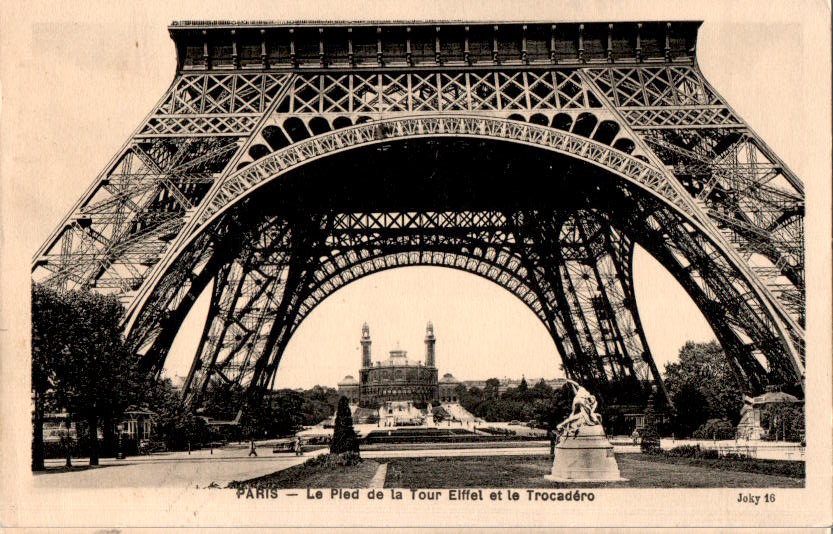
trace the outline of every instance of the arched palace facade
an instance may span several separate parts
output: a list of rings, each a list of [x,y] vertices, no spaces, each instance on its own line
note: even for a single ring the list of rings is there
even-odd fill
[[[431,401],[454,402],[458,401],[456,389],[460,382],[448,373],[438,380],[435,349],[436,340],[432,323],[429,322],[426,328],[425,346],[425,360],[415,362],[408,359],[407,350],[390,350],[388,360],[372,362],[371,353],[371,341],[369,327],[365,322],[362,328],[361,344],[362,348],[362,364],[359,374],[359,381],[349,374],[338,385],[338,392],[347,397],[352,404],[367,406],[393,401],[409,401],[426,403]]]

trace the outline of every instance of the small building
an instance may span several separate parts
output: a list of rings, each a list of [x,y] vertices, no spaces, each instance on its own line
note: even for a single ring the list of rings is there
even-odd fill
[[[350,404],[358,404],[360,399],[360,383],[351,375],[347,375],[343,380],[338,383],[338,393],[347,398]]]
[[[460,401],[457,391],[458,387],[461,383],[449,373],[445,373],[439,381],[439,401],[443,403],[455,403]]]
[[[152,428],[152,419],[155,413],[146,409],[134,408],[130,408],[125,411],[124,418],[121,422],[122,428],[124,433],[123,438],[127,440],[134,440],[138,442],[143,440],[150,439]],[[117,434],[119,430],[118,423],[114,430]]]
[[[624,422],[627,427],[635,429],[637,432],[641,433],[645,428],[646,422],[645,413],[643,412],[634,411],[624,413],[623,416]],[[662,427],[666,425],[670,422],[670,415],[664,412],[655,412],[654,417],[655,423],[658,427]]]

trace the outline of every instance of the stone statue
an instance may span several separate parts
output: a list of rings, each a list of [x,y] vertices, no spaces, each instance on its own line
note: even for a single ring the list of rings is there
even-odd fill
[[[580,427],[585,426],[593,426],[601,424],[601,417],[596,411],[598,404],[596,397],[576,382],[568,379],[567,383],[573,391],[574,397],[570,416],[557,425],[556,429],[561,440],[573,430],[577,432]]]
[[[574,393],[571,415],[555,427],[559,439],[554,451],[553,467],[550,474],[545,476],[546,479],[561,482],[574,482],[578,481],[589,482],[599,481],[612,482],[624,480],[621,476],[612,445],[608,441],[603,428],[601,416],[597,412],[598,402],[595,396],[573,380],[566,380]]]

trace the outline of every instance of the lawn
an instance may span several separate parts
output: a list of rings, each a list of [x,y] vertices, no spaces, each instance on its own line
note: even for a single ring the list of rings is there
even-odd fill
[[[510,456],[438,458],[398,458],[389,460],[385,487],[426,488],[493,487],[628,487],[664,488],[765,487],[804,487],[804,479],[786,476],[728,470],[685,462],[679,459],[669,462],[639,454],[619,454],[617,458],[621,475],[629,481],[614,483],[584,483],[576,484],[551,482],[542,477],[550,473],[552,464],[549,456]]]
[[[797,479],[803,479],[805,475],[805,465],[803,461],[797,461],[737,458],[733,459],[725,458],[694,458],[669,456],[664,454],[651,454],[647,455],[640,455],[641,460],[682,465],[696,466],[725,471],[739,471],[749,473],[755,473],[784,476]]]
[[[517,448],[540,447],[549,447],[549,441],[537,440],[527,440],[525,441],[497,441],[442,443],[435,442],[417,443],[398,443],[394,444],[388,443],[362,444],[361,451],[414,450],[430,449],[434,450],[443,449],[465,449],[488,448]]]
[[[314,465],[300,464],[272,474],[245,481],[236,481],[229,484],[231,488],[252,486],[275,488],[356,488],[367,487],[375,474],[379,465],[375,460],[364,460],[356,465],[349,465],[329,466],[325,464]]]

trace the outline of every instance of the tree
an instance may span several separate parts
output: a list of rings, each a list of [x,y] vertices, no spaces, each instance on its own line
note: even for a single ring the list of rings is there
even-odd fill
[[[550,388],[550,393],[547,397],[536,400],[533,405],[533,417],[539,425],[545,428],[553,429],[570,414],[572,407],[572,398],[568,388],[564,387],[554,390]]]
[[[43,416],[47,393],[52,387],[55,371],[54,367],[57,355],[61,354],[64,349],[63,333],[68,331],[71,312],[66,301],[60,294],[33,283],[31,296],[32,318],[32,347],[31,351],[32,383],[34,406],[34,423],[32,454],[32,471],[44,470],[43,421]]]
[[[553,388],[547,384],[543,378],[541,378],[538,383],[535,384],[532,389],[536,394],[539,398],[546,398],[552,394]]]
[[[126,407],[139,399],[139,392],[144,388],[146,376],[139,372],[136,358],[123,341],[121,323],[123,309],[117,298],[86,291],[59,292],[33,284],[32,293],[33,344],[33,386],[36,390],[36,413],[39,398],[48,392],[57,409],[66,409],[72,421],[86,421],[89,432],[88,442],[90,465],[97,465],[99,458],[98,430],[100,421],[104,421],[103,429],[106,441],[112,442],[113,422],[122,416]],[[39,420],[35,426],[35,442],[38,434]]]
[[[675,426],[685,437],[709,419],[728,419],[735,426],[739,420],[742,404],[742,392],[730,363],[719,344],[713,341],[708,343],[696,343],[689,341],[680,349],[679,362],[666,364],[664,382],[675,408]],[[693,393],[696,389],[700,394]]]
[[[522,379],[520,383],[517,388],[518,393],[522,394],[526,393],[528,389],[528,385],[525,379],[522,375]]]
[[[645,423],[642,431],[640,447],[642,452],[653,452],[661,448],[661,443],[659,433],[657,427],[656,414],[657,396],[653,391],[649,397],[644,415]]]
[[[334,427],[334,432],[330,450],[331,454],[340,454],[346,452],[352,452],[359,453],[359,443],[353,425],[352,416],[347,398],[342,396],[339,401]]]
[[[499,389],[500,383],[497,378],[491,378],[486,380],[485,385],[483,391],[483,397],[489,399],[496,399],[499,395]]]
[[[296,391],[285,389],[276,392],[270,396],[268,410],[262,412],[260,426],[266,431],[267,435],[281,436],[292,435],[303,426],[304,422],[314,416],[304,413],[310,407],[305,400],[304,395]],[[329,417],[333,411],[320,412],[321,418],[314,421],[316,423]]]
[[[164,444],[165,450],[186,450],[191,446],[201,445],[210,441],[212,436],[204,418],[195,414],[181,402],[181,391],[173,385],[169,378],[164,378],[155,382],[148,388],[145,400],[148,409],[154,413],[152,417],[153,427],[152,440],[160,445]]]
[[[225,420],[231,420],[235,419],[239,410],[244,406],[244,390],[240,385],[234,382],[228,382],[215,376],[208,383],[201,398],[201,409],[197,412],[214,419]]]
[[[785,403],[772,403],[764,407],[761,411],[761,426],[767,431],[766,438],[778,441],[791,441],[798,442],[804,440],[804,412],[803,407]]]
[[[691,436],[694,431],[701,426],[708,420],[710,415],[707,400],[705,396],[697,385],[690,382],[685,382],[677,388],[672,397],[675,409],[672,419],[672,424],[675,436],[684,437]]]
[[[438,424],[445,420],[447,414],[446,410],[441,407],[443,406],[438,406],[433,408],[432,412],[434,424]]]

